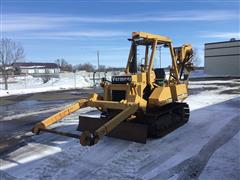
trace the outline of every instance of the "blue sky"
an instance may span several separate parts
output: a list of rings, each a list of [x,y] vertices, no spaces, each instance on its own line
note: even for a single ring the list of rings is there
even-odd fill
[[[203,65],[203,53],[204,43],[219,41],[226,41],[233,37],[240,38],[240,16],[240,1],[222,0],[217,1],[215,0],[184,0],[180,1],[174,0],[121,0],[112,1],[106,0],[91,1],[75,0],[1,0],[1,37],[7,37],[22,43],[26,53],[25,61],[36,61],[53,62],[59,58],[65,58],[69,63],[76,64],[90,62],[97,65],[96,51],[100,50],[100,63],[109,66],[125,66],[130,45],[126,38],[131,37],[131,32],[136,31],[144,31],[163,35],[171,37],[175,46],[179,46],[184,43],[190,43],[197,49]],[[170,63],[168,56],[168,52],[162,51],[161,56],[163,67]]]

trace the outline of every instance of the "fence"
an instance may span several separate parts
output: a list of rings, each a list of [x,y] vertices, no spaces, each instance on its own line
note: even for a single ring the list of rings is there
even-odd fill
[[[86,87],[97,86],[102,78],[104,77],[109,80],[110,80],[112,75],[116,75],[120,73],[118,72],[95,72],[97,73],[90,72],[80,71],[82,72],[70,73],[60,73],[58,77],[42,76],[44,77],[34,77],[30,75],[12,76],[10,76],[8,80],[8,84],[9,90],[16,90],[16,91],[20,89],[22,90],[26,89],[34,91],[48,90],[69,89],[73,89]],[[1,90],[4,90],[4,84],[2,79],[0,80]]]

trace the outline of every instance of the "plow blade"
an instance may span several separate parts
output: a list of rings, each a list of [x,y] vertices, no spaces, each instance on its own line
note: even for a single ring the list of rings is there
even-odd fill
[[[137,123],[129,122],[122,122],[120,125],[115,128],[109,133],[106,135],[108,136],[117,138],[131,141],[141,143],[146,143],[147,137],[147,125]],[[77,130],[80,131],[89,131],[92,133],[108,121],[107,119],[99,118],[95,118],[89,117],[79,116],[79,124]]]

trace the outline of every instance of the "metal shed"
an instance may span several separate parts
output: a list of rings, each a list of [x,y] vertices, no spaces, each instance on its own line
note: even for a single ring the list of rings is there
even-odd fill
[[[205,53],[204,54],[204,64],[205,68],[204,69],[206,74],[211,75],[220,75],[239,76],[240,74],[240,40],[230,40],[230,41],[208,43],[206,43],[204,49]]]

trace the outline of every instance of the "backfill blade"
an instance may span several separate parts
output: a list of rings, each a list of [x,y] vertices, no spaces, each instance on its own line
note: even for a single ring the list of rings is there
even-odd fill
[[[107,136],[113,137],[126,140],[132,141],[140,143],[146,143],[147,137],[147,127],[146,125],[132,122],[122,122],[122,123],[110,132]],[[80,131],[89,131],[92,133],[100,127],[107,122],[107,119],[100,118],[96,118],[81,116],[79,116],[79,124],[77,130]]]

